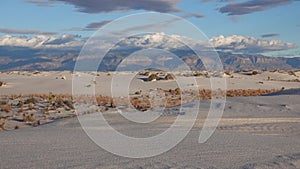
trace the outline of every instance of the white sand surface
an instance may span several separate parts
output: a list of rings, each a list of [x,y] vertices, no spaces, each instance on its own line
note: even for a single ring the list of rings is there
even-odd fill
[[[111,96],[112,84],[111,80],[113,77],[113,86],[114,96],[128,96],[128,91],[123,89],[129,88],[129,92],[133,92],[141,90],[150,91],[148,90],[157,88],[168,89],[178,87],[177,82],[173,80],[165,81],[167,80],[161,80],[153,82],[146,82],[141,79],[146,78],[137,74],[139,72],[116,72],[112,73],[100,72],[82,72],[72,73],[68,71],[63,72],[41,72],[37,74],[33,74],[32,72],[4,72],[0,73],[0,81],[5,82],[5,86],[0,87],[0,95],[19,94],[47,94],[51,92],[55,94],[72,94],[72,77],[75,76],[82,80],[80,82],[83,88],[89,89],[93,90],[95,88],[97,94]],[[284,89],[296,88],[300,88],[300,82],[289,82],[286,80],[293,80],[297,79],[300,80],[300,72],[294,73],[298,76],[290,75],[285,72],[282,73],[265,71],[260,74],[254,75],[248,75],[245,73],[232,73],[233,78],[226,77],[227,89],[280,89],[284,86]],[[185,88],[188,88],[196,84],[200,89],[211,89],[210,79],[202,76],[196,77],[187,77],[182,75],[182,73],[174,72],[175,75],[179,82],[183,82]],[[193,78],[196,78],[197,84],[193,83]],[[269,76],[271,80],[267,80]],[[133,80],[130,79],[134,76]]]
[[[35,127],[27,127],[16,130],[0,132],[0,168],[59,168],[142,169],[188,169],[198,168],[209,169],[295,169],[300,168],[300,108],[299,101],[300,97],[299,82],[290,82],[300,77],[299,71],[296,75],[291,75],[287,72],[270,72],[266,71],[255,75],[249,75],[249,72],[231,73],[233,78],[227,77],[227,84],[229,89],[282,89],[280,88],[290,89],[266,96],[254,97],[241,97],[227,98],[224,112],[216,131],[206,143],[198,144],[198,138],[210,105],[210,100],[201,100],[199,114],[195,125],[185,139],[172,149],[158,156],[142,159],[136,159],[126,158],[111,154],[95,144],[85,133],[76,117],[67,119],[59,118]],[[115,75],[105,72],[80,72],[74,73],[66,72],[4,72],[0,73],[0,81],[7,83],[0,87],[0,95],[23,94],[47,94],[51,92],[55,94],[72,94],[72,76],[82,77],[81,85],[89,90],[96,84],[96,94],[111,95],[111,88],[110,79]],[[146,137],[158,134],[166,130],[174,121],[175,115],[164,116],[153,122],[145,125],[132,123],[120,117],[113,108],[103,113],[110,121],[111,126],[127,136]],[[138,75],[130,82],[129,89],[130,93],[142,90],[148,91],[155,88],[172,89],[177,87],[175,81],[160,80],[153,82],[146,82],[142,80],[144,76]],[[115,82],[115,96],[128,96],[128,91],[122,86],[138,73],[136,72],[117,72]],[[210,89],[209,78],[202,76],[196,77],[200,89]],[[174,74],[188,86],[192,85],[188,78],[194,78],[178,72]],[[66,106],[61,108],[60,116],[69,116],[74,110],[65,110]],[[93,114],[81,116],[95,122]],[[34,106],[43,107],[43,99]],[[186,119],[185,124],[191,123],[192,119]],[[99,128],[94,129],[108,130],[104,127]],[[3,116],[8,114],[2,111]],[[178,126],[177,131],[182,130]]]
[[[198,122],[184,140],[171,150],[158,156],[144,159],[134,159],[126,158],[114,155],[106,151],[99,147],[85,134],[76,118],[67,119],[44,125],[33,128],[27,128],[6,132],[0,132],[0,160],[1,158],[0,168],[101,168],[150,169],[155,168],[159,169],[172,168],[180,169],[184,168],[225,169],[299,169],[300,155],[300,118],[299,95],[280,95],[278,96],[244,97],[228,98],[223,117],[216,131],[213,135],[206,143],[200,144],[198,142],[199,133],[205,116],[205,111],[209,106],[209,101],[202,101],[201,108],[201,112],[198,118]],[[132,136],[143,137],[159,133],[165,130],[172,121],[173,117],[165,117],[151,124],[143,125],[135,125],[118,117],[116,113],[112,112],[105,112],[111,121],[111,125],[124,134]]]

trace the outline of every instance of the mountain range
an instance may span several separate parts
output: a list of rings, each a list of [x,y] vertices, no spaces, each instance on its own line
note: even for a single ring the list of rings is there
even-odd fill
[[[52,48],[35,48],[15,46],[5,46],[0,46],[0,71],[21,70],[39,70],[44,71],[57,70],[73,70],[78,56],[79,56],[81,47],[60,49],[56,50]],[[183,44],[178,42],[178,38],[183,38],[174,35],[168,37],[162,33],[158,33],[150,35],[142,35],[128,38],[120,42],[106,54],[98,70],[105,71],[110,71],[115,70],[120,63],[130,54],[143,49],[154,48],[170,51],[178,57],[194,70],[204,70],[205,68],[202,62],[193,51],[192,51]],[[281,69],[285,70],[300,69],[300,57],[289,58],[281,57],[270,57],[259,54],[240,54],[243,52],[235,53],[216,49],[225,70],[236,70],[249,69],[268,70]],[[149,66],[157,64],[161,65],[166,64],[170,65],[173,63],[166,59],[162,59],[163,57],[167,58],[169,54],[165,54],[165,56],[159,57],[159,61],[155,61],[155,56],[154,58],[136,55],[137,56],[127,59],[127,70],[138,70],[143,68],[145,63],[149,63]],[[189,41],[186,37],[184,40]],[[196,46],[197,44],[189,43]],[[232,44],[237,45],[236,43],[230,43]]]

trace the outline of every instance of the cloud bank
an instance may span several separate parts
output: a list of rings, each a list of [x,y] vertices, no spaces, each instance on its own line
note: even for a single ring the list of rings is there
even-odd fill
[[[257,39],[253,37],[242,36],[236,35],[228,36],[226,37],[221,35],[221,36],[211,38],[209,41],[216,49],[220,50],[236,52],[251,53],[260,53],[272,51],[278,51],[290,49],[298,47],[294,44],[292,43],[283,42],[279,40],[273,40]]]
[[[56,32],[44,32],[37,30],[23,30],[19,29],[7,28],[0,28],[0,33],[11,34],[28,34],[43,35],[55,35],[59,33]]]
[[[53,4],[48,2],[61,2],[67,4],[73,5],[78,10],[76,11],[87,13],[100,13],[116,11],[142,10],[152,11],[163,12],[167,13],[168,12],[176,12],[180,11],[176,6],[179,2],[181,0],[131,0],[127,1],[121,0],[61,0],[43,1],[42,3],[38,1],[34,0],[30,0],[27,2],[33,3],[40,6],[44,5]]]
[[[266,10],[280,6],[287,5],[294,1],[292,0],[249,0],[251,1],[239,2],[234,2],[224,6],[225,7],[222,7],[218,10],[222,13],[226,13],[229,15],[241,15],[248,14],[252,13]]]
[[[80,37],[74,35],[64,34],[66,35],[58,36],[50,36],[40,35],[32,37],[20,36],[22,37],[17,36],[5,35],[1,37],[0,38],[0,46],[1,46],[24,47],[38,49],[60,49],[64,50],[65,49],[76,48],[80,48],[84,43],[85,42],[81,41]]]
[[[279,51],[296,48],[297,46],[292,43],[284,42],[277,40],[257,39],[253,37],[241,36],[237,35],[227,36],[219,35],[221,36],[213,37],[208,42],[218,50],[225,51],[247,53],[261,53],[273,51]],[[22,37],[16,36],[7,35],[0,37],[0,46],[4,46],[25,47],[36,49],[58,49],[62,50],[67,49],[75,49],[79,50],[83,46],[86,39],[75,35],[66,34],[61,36],[50,36],[40,35],[32,37],[20,36]],[[155,33],[155,34],[129,38],[125,41],[123,41],[120,47],[132,46],[141,47],[139,46],[152,47],[157,48],[158,47],[166,50],[172,48],[181,48],[182,44],[178,43],[176,39],[187,41],[192,40],[188,38],[175,35],[170,35],[171,39],[165,37],[165,33]],[[193,44],[201,46],[205,45],[206,42],[190,42]]]
[[[276,34],[272,33],[273,34],[265,34],[261,35],[262,38],[275,37],[280,36],[280,34]]]

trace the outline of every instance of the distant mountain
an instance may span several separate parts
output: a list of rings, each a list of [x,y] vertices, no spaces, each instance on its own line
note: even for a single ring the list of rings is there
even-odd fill
[[[51,70],[73,70],[78,54],[77,52],[66,52],[68,53],[45,55],[38,56],[40,55],[25,57],[19,57],[14,59],[10,57],[0,57],[0,71],[11,70],[42,70],[46,71]],[[218,53],[223,64],[225,70],[257,69],[264,70],[269,70],[280,69],[287,70],[296,69],[300,69],[300,57],[292,58],[281,58],[269,57],[261,55],[237,54],[218,52]],[[110,71],[115,70],[117,66],[121,63],[124,57],[118,53],[111,53],[110,56],[106,57],[102,62],[99,70],[104,71]],[[204,66],[200,59],[196,55],[189,52],[183,51],[177,51],[177,53],[181,53],[181,59],[194,70],[205,70]],[[132,60],[130,65],[127,65],[128,70],[138,70],[144,67],[139,64],[139,60],[137,57],[136,60]]]
[[[300,58],[283,58],[269,57],[262,55],[258,55],[240,54],[236,54],[219,52],[219,55],[221,59],[224,66],[224,69],[228,70],[247,69],[257,69],[264,70],[262,69],[268,70],[281,69],[285,70],[298,69],[300,68],[300,61],[298,64],[294,64],[294,62],[291,62],[291,59],[300,60]]]
[[[190,41],[190,39],[173,35],[168,37],[167,37],[162,33],[157,33],[152,35],[145,35],[134,37],[130,37],[120,42],[112,49],[106,55],[99,67],[99,70],[106,71],[116,70],[118,65],[123,61],[126,60],[126,67],[121,70],[137,70],[141,69],[146,65],[154,67],[158,65],[162,66],[167,64],[169,68],[173,65],[172,58],[169,54],[161,54],[149,53],[145,55],[145,53],[138,54],[134,57],[126,58],[130,55],[143,49],[155,48],[156,49],[166,50],[174,54],[188,65],[194,70],[206,70],[202,62],[190,48],[178,40],[182,40],[190,42],[189,46],[195,46],[200,45]],[[73,70],[75,65],[76,59],[80,52],[80,49],[62,49],[64,50],[42,49],[23,47],[0,46],[0,71],[11,70],[42,70],[46,71],[51,70]],[[225,70],[256,69],[267,70],[282,69],[286,70],[295,69],[300,69],[300,57],[292,58],[283,58],[269,57],[258,54],[235,54],[228,52],[218,52],[220,58],[223,64]]]

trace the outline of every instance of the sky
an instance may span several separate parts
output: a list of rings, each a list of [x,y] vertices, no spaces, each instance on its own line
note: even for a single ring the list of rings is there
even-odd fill
[[[293,57],[300,56],[300,0],[2,0],[0,3],[0,13],[2,17],[0,19],[0,46],[10,46],[34,48],[58,48],[75,47],[80,48],[86,39],[92,35],[100,28],[104,25],[118,18],[132,14],[136,14],[144,12],[156,12],[172,14],[186,19],[202,31],[208,38],[211,43],[219,50],[241,53],[245,53],[264,54],[268,56]]]

